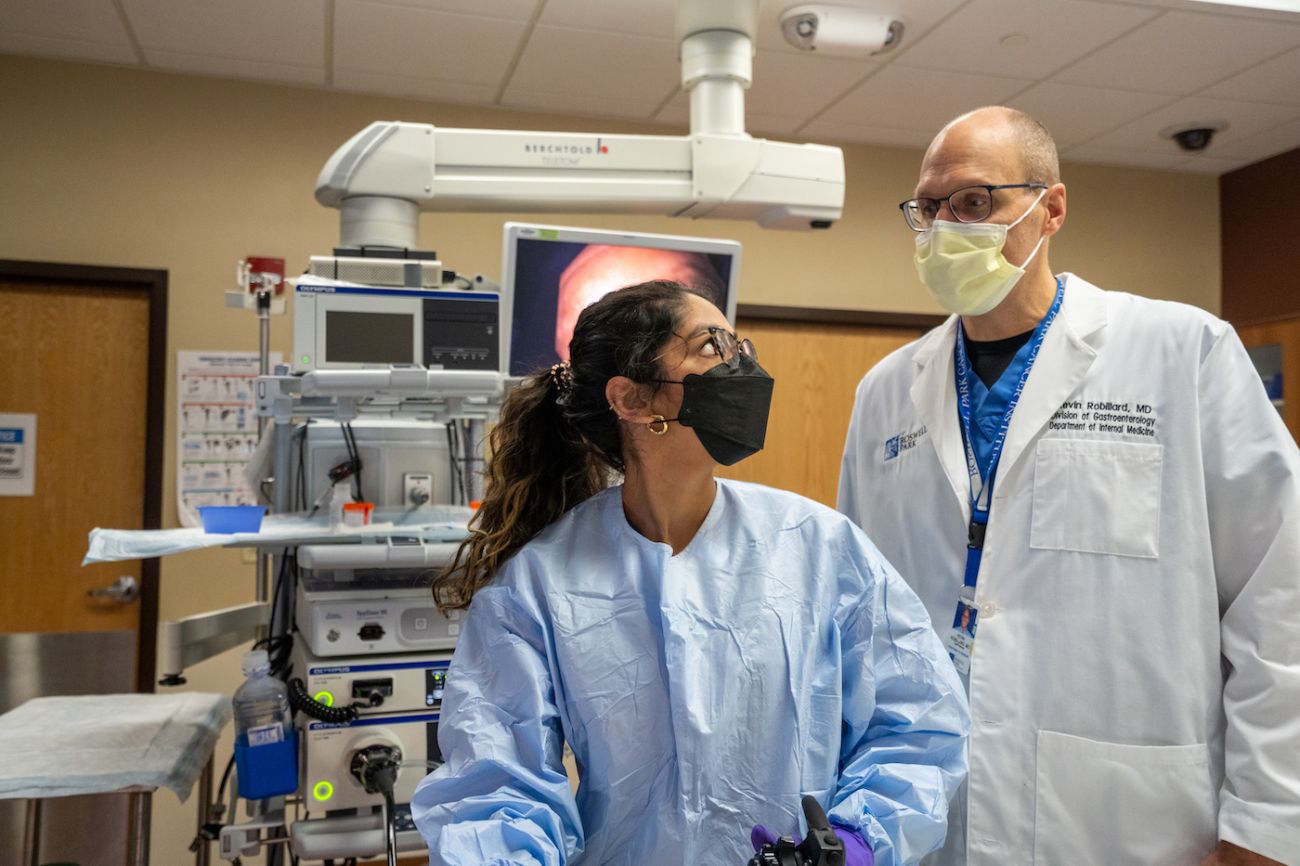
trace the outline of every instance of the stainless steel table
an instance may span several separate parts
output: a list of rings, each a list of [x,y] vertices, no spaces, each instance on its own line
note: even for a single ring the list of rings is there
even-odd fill
[[[229,700],[223,695],[187,692],[162,695],[144,694],[90,695],[35,698],[0,717],[0,798],[22,798],[28,801],[24,833],[23,866],[34,866],[40,862],[42,811],[45,798],[97,794],[124,793],[129,795],[128,866],[148,866],[152,792],[165,785],[183,797],[197,780],[200,825],[208,812],[212,771],[212,751],[221,728],[230,717]],[[199,845],[195,862],[206,862],[207,846]]]

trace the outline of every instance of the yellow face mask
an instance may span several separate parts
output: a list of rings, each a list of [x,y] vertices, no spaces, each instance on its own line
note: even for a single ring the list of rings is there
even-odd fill
[[[1020,279],[1046,238],[1041,238],[1024,263],[1018,266],[1010,263],[1003,254],[1003,247],[1009,230],[1030,214],[1048,190],[1043,190],[1026,211],[1010,225],[936,220],[931,227],[917,234],[914,260],[919,277],[943,307],[951,312],[965,316],[983,315],[1001,303]]]

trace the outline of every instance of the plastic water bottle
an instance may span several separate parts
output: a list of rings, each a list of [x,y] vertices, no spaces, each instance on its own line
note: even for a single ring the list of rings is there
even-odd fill
[[[297,789],[296,734],[285,684],[270,675],[270,663],[266,650],[253,650],[245,654],[242,666],[246,679],[235,692],[232,699],[235,725],[235,754],[239,794],[243,799],[252,800],[291,793]]]

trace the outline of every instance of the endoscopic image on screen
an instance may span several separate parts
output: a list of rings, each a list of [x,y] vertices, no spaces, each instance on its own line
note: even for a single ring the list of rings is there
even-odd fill
[[[670,279],[701,289],[719,308],[725,310],[732,260],[730,256],[659,248],[520,239],[516,255],[515,268],[510,375],[525,375],[567,358],[574,325],[582,309],[618,288],[654,279]]]

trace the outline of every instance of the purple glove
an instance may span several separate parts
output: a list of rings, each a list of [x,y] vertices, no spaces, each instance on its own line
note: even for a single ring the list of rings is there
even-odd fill
[[[870,847],[862,836],[858,832],[839,825],[831,824],[843,844],[845,851],[845,866],[874,866],[874,856]]]
[[[754,826],[751,832],[751,844],[756,854],[760,852],[765,845],[775,845],[779,837],[763,825],[759,824]]]
[[[845,849],[845,866],[874,866],[874,857],[870,847],[860,834],[856,831],[837,824],[831,824]],[[751,844],[757,854],[764,845],[775,845],[779,837],[762,824],[754,826],[751,832]],[[800,843],[801,837],[795,835],[794,840],[796,845]]]

